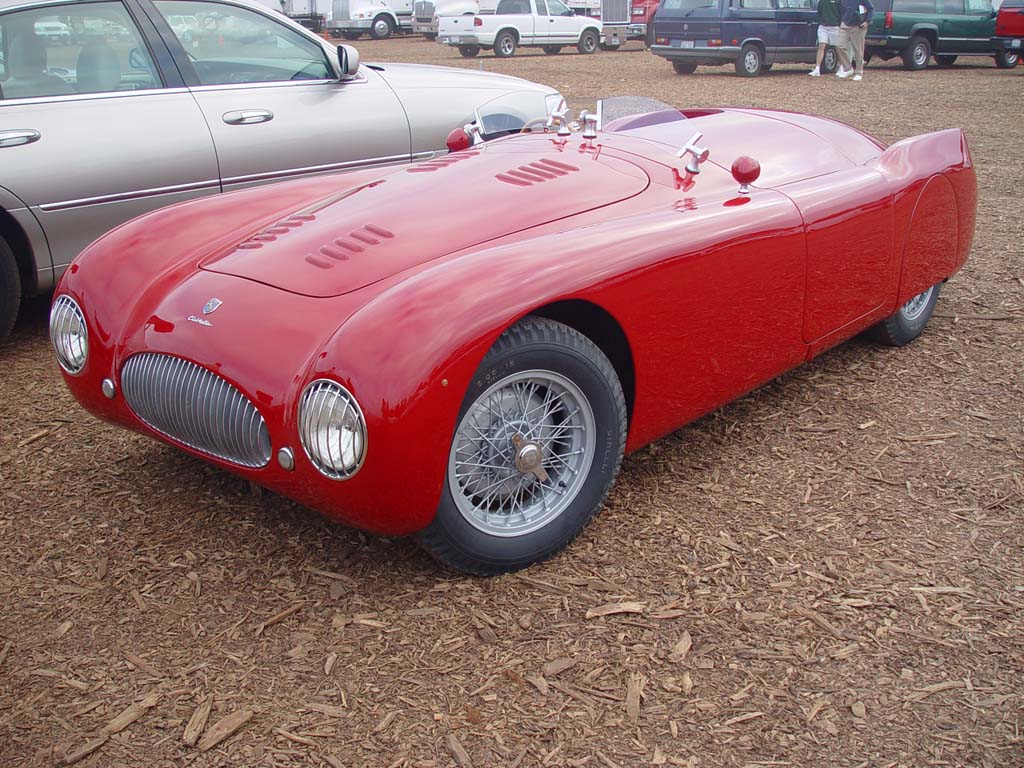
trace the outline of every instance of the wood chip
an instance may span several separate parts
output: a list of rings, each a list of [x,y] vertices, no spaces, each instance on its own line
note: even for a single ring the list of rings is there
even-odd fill
[[[329,717],[339,718],[349,716],[347,710],[343,707],[318,703],[307,703],[303,705],[305,709],[323,714]]]
[[[0,649],[0,668],[2,668],[3,664],[6,659],[11,648],[13,644],[12,641],[7,641],[4,645],[2,649]]]
[[[966,688],[966,683],[961,680],[948,681],[940,682],[912,692],[907,696],[907,700],[913,702],[917,702],[937,693],[949,690]]]
[[[297,603],[277,614],[258,625],[255,635],[258,637],[262,634],[264,630],[280,622],[298,612],[303,608],[304,603]]]
[[[468,754],[454,734],[450,733],[447,739],[447,744],[449,751],[459,768],[472,768],[472,763]]]
[[[684,662],[692,647],[692,639],[690,633],[684,630],[681,639],[674,644],[669,655],[669,660],[678,663]]]
[[[541,694],[548,695],[550,689],[548,683],[545,678],[537,676],[539,677],[526,677],[527,681],[534,685]]]
[[[547,663],[543,668],[543,673],[545,677],[553,677],[573,667],[577,663],[575,658],[561,657]]]
[[[727,727],[759,718],[764,716],[764,712],[756,711],[758,712],[750,712],[729,719],[722,723],[722,727]]]
[[[642,614],[647,604],[643,602],[623,602],[621,603],[607,604],[594,608],[588,610],[585,615],[587,619],[619,614]]]
[[[625,702],[627,717],[630,723],[636,724],[639,718],[641,709],[641,699],[643,691],[648,679],[642,675],[634,673],[630,675],[627,685],[627,690]]]
[[[163,673],[132,652],[122,648],[120,649],[123,656],[135,667],[154,677],[166,677]]]
[[[392,711],[385,715],[385,716],[373,729],[372,733],[380,733],[389,727],[397,717],[399,713],[398,711]]]
[[[338,654],[336,652],[332,652],[326,657],[324,667],[324,671],[325,675],[330,675],[336,663],[338,658]]]
[[[294,743],[307,746],[315,746],[315,742],[311,739],[289,732],[282,728],[275,728],[274,733]]]
[[[69,766],[79,761],[93,753],[105,744],[109,738],[109,735],[104,734],[86,743],[79,748],[68,753],[57,763],[62,766]]]
[[[243,709],[226,716],[220,720],[208,730],[198,744],[198,748],[201,752],[205,752],[217,745],[241,729],[253,716],[254,712],[248,709]]]
[[[125,709],[105,726],[101,732],[104,735],[110,735],[118,733],[142,717],[146,712],[157,704],[160,698],[160,692],[152,692],[146,698],[139,702],[134,703]]]
[[[851,711],[855,717],[863,719],[866,715],[866,707],[864,703],[860,701],[855,701],[851,706]]]
[[[800,615],[809,620],[817,626],[829,634],[838,639],[854,639],[852,638],[847,638],[842,632],[816,612],[806,608],[798,606],[795,610]]]
[[[185,728],[182,739],[185,744],[189,746],[194,746],[205,727],[211,710],[214,698],[212,694],[206,696],[192,714]]]

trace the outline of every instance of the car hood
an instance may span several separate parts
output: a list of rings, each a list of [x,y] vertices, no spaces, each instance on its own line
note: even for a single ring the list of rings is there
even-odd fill
[[[555,89],[513,76],[492,72],[432,65],[391,63],[381,63],[362,66],[370,66],[396,90],[418,89],[469,88],[508,91],[527,91],[534,90],[545,93],[556,93]]]
[[[330,297],[348,293],[421,264],[520,231],[624,200],[643,191],[650,182],[645,172],[630,162],[598,153],[566,153],[559,142],[539,136],[534,139],[493,143],[412,166],[323,197],[223,246],[200,263],[203,270],[251,280],[305,296]]]

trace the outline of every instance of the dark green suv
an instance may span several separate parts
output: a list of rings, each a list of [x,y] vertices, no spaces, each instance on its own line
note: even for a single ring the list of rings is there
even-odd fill
[[[939,66],[950,66],[961,55],[992,55],[1000,68],[1011,68],[1017,65],[1018,53],[998,48],[991,42],[995,32],[996,12],[989,0],[878,0],[875,4],[875,15],[866,35],[866,54],[887,60],[900,55],[907,70],[925,69],[933,55]]]

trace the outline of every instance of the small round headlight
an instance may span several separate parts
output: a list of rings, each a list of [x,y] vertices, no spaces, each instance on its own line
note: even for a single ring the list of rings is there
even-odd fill
[[[300,439],[307,456],[320,472],[330,478],[340,480],[347,479],[354,475],[362,465],[366,451],[366,427],[364,418],[354,397],[338,383],[325,379],[318,379],[309,384],[304,391],[300,402],[298,415]]]
[[[80,373],[84,367],[88,356],[88,332],[83,313],[76,302],[69,295],[62,295],[57,298],[52,307],[50,315],[50,337],[61,367],[68,373],[74,375]]]

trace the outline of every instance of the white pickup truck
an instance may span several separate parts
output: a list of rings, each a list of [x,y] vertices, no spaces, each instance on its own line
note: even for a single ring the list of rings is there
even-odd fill
[[[474,57],[483,49],[493,49],[496,57],[508,57],[513,55],[519,46],[541,46],[545,53],[556,54],[566,45],[574,45],[580,53],[589,54],[597,51],[601,41],[601,24],[599,20],[585,16],[578,16],[560,0],[499,0],[495,13],[491,15],[465,15],[439,18],[438,38],[441,43],[457,47],[464,57]]]

